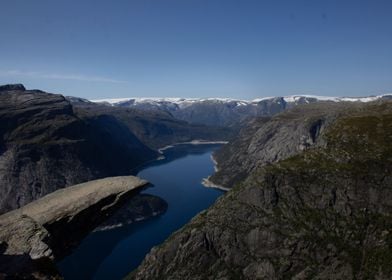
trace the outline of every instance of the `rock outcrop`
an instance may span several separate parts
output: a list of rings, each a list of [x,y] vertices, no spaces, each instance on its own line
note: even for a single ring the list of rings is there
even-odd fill
[[[8,85],[0,87],[0,214],[19,207],[60,188],[91,180],[110,176],[129,175],[132,168],[156,157],[158,153],[147,147],[132,133],[128,127],[113,116],[102,114],[83,119],[76,115],[71,104],[61,95],[47,93],[36,90],[25,90],[22,85]]]
[[[280,161],[255,168],[235,187],[222,197],[209,209],[201,213],[182,229],[173,234],[165,243],[151,250],[139,268],[129,275],[129,279],[392,279],[392,273],[392,121],[392,103],[387,102],[378,104],[369,104],[360,108],[349,108],[322,131],[324,144],[312,147]]]
[[[9,85],[4,85],[0,86],[0,92],[11,91],[25,91],[26,89],[23,84],[7,84]]]
[[[2,250],[0,257],[0,276],[27,277],[47,279],[60,277],[57,272],[52,261],[61,257],[68,252],[89,232],[104,221],[114,212],[122,206],[126,200],[135,195],[142,188],[147,185],[147,181],[131,176],[113,177],[92,181],[58,190],[20,208],[0,216],[0,244]]]

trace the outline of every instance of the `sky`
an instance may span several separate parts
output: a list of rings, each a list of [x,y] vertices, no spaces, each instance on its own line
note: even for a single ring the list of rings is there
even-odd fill
[[[392,1],[386,0],[149,0],[0,0],[0,84],[13,83],[23,83],[26,87],[91,99],[125,97],[222,97],[248,99],[269,96],[282,96],[296,94],[313,94],[331,96],[362,96],[392,93]]]

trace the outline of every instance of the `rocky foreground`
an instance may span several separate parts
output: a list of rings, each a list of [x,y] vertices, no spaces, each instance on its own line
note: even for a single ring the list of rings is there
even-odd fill
[[[6,276],[19,278],[30,277],[29,279],[53,279],[61,278],[55,268],[53,261],[60,258],[66,254],[89,232],[104,221],[142,188],[147,185],[147,181],[131,176],[114,177],[97,180],[73,186],[56,191],[19,209],[12,211],[0,216],[0,279]]]
[[[222,182],[234,187],[208,210],[201,213],[183,228],[175,233],[163,244],[152,249],[139,268],[128,276],[132,279],[392,279],[392,102],[377,102],[364,105],[345,106],[341,111],[328,107],[322,115],[309,112],[313,107],[306,106],[280,115],[271,120],[264,120],[258,129],[240,135],[235,142],[240,150],[231,149],[233,154],[227,154],[228,163],[218,165],[223,172],[226,165],[233,164],[231,171],[241,170],[240,176],[231,176],[235,184],[228,181]],[[245,168],[239,166],[244,151],[248,151],[249,162],[244,161]],[[284,135],[291,137],[290,143],[284,141]],[[276,148],[281,140],[280,150]],[[274,151],[277,157],[271,157]]]

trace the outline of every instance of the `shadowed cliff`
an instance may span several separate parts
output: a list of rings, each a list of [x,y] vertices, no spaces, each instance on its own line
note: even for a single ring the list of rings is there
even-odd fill
[[[132,168],[156,157],[157,153],[146,146],[122,123],[112,116],[108,115],[101,115],[86,119],[82,119],[75,115],[71,104],[61,95],[51,94],[36,90],[26,90],[20,85],[10,85],[0,87],[0,213],[22,206],[31,201],[62,187],[98,178],[129,174]]]

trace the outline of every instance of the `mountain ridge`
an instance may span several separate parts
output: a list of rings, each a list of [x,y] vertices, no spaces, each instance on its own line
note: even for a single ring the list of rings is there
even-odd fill
[[[286,110],[301,105],[312,103],[365,103],[378,100],[392,99],[392,93],[383,95],[364,97],[334,97],[310,95],[295,95],[283,97],[267,97],[251,100],[216,98],[129,98],[117,99],[95,100],[99,104],[103,104],[112,107],[119,107],[140,109],[146,111],[158,111],[165,112],[171,115],[175,118],[181,120],[194,124],[200,124],[213,126],[240,127],[251,118],[263,116],[273,116]]]
[[[262,101],[283,98],[287,102],[293,102],[297,101],[302,98],[309,99],[315,99],[320,101],[351,102],[369,102],[384,98],[392,98],[392,93],[386,93],[386,94],[363,96],[364,97],[336,96],[325,96],[319,95],[299,94],[283,96],[271,96],[252,99],[223,98],[214,97],[202,98],[193,98],[171,97],[130,97],[120,98],[86,99],[83,100],[96,103],[107,103],[111,105],[121,105],[121,103],[133,101],[136,103],[149,102],[170,102],[176,104],[210,101],[223,102],[237,102],[241,105],[245,105],[242,103],[253,104]]]

